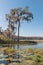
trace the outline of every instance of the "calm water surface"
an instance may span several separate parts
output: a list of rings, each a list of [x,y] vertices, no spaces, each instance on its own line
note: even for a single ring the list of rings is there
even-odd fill
[[[43,43],[38,43],[34,45],[20,45],[19,47],[20,49],[31,48],[43,48]]]

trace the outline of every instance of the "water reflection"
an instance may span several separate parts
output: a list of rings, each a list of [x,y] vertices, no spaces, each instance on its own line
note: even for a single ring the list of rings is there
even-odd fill
[[[20,45],[19,48],[23,50],[23,49],[28,48],[43,48],[43,43],[37,43],[37,44],[25,45]]]

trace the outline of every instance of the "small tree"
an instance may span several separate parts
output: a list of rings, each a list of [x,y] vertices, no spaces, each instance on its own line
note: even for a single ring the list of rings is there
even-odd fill
[[[28,22],[32,20],[30,19],[33,19],[33,16],[31,12],[29,12],[28,8],[30,7],[26,6],[23,10],[21,7],[17,8],[11,9],[9,14],[6,14],[6,18],[9,22],[10,25],[11,21],[15,22],[14,23],[14,24],[18,24],[18,50],[19,48],[19,34],[20,22],[25,20],[26,21]]]

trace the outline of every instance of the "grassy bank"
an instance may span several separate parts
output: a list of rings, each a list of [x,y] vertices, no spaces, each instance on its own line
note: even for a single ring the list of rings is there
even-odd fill
[[[27,48],[23,50],[17,50],[9,48],[7,48],[2,51],[7,53],[7,55],[9,55],[8,59],[13,62],[10,63],[8,64],[10,65],[14,64],[12,65],[19,65],[19,63],[15,62],[12,61],[14,60],[14,61],[18,59],[20,62],[20,65],[43,65],[43,48],[41,49],[35,49]],[[16,57],[18,55],[19,52],[20,57],[19,55],[19,59]],[[13,53],[14,55],[16,52],[16,56],[15,57],[13,57]],[[10,56],[11,54],[12,56]]]

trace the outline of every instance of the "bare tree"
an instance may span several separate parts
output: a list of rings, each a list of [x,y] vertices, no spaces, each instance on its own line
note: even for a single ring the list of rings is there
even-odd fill
[[[6,18],[9,22],[10,25],[11,21],[13,21],[15,25],[16,23],[18,26],[18,50],[19,48],[19,33],[20,29],[19,31],[20,27],[20,23],[23,21],[31,22],[31,21],[33,18],[33,16],[31,12],[29,12],[29,7],[27,5],[23,10],[21,7],[17,8],[11,9],[9,14],[6,14]],[[18,58],[19,58],[19,57],[18,56]]]
[[[1,33],[1,26],[0,28],[0,35]]]
[[[8,14],[6,14],[6,21],[7,19],[9,24],[8,25],[9,37],[10,39],[11,37],[11,36],[15,34],[14,28],[15,29],[17,27],[14,26],[14,22],[13,22]]]

